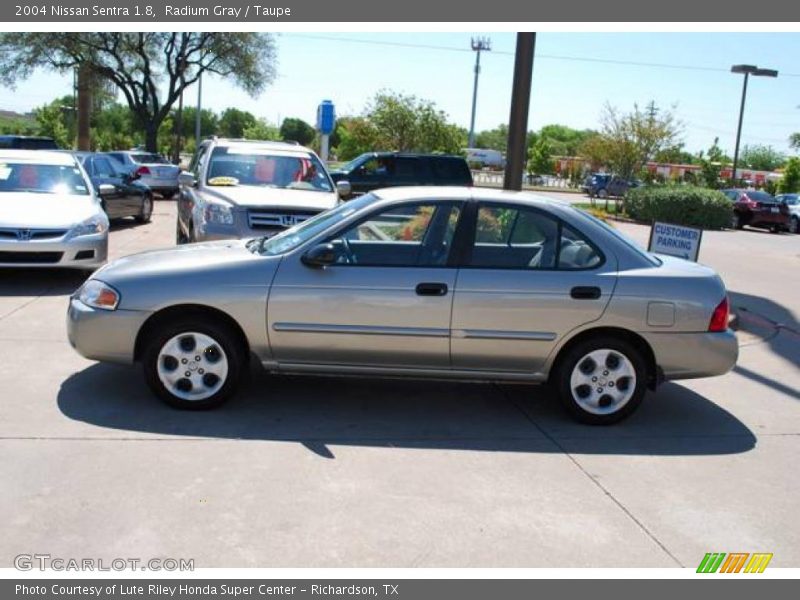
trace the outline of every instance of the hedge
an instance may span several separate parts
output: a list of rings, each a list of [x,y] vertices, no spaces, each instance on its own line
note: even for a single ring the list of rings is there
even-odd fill
[[[724,194],[716,190],[686,185],[677,185],[673,186],[646,186],[630,190],[625,199],[625,210],[631,218],[644,221],[659,221],[708,229],[718,229],[730,226],[732,211],[731,202]]]

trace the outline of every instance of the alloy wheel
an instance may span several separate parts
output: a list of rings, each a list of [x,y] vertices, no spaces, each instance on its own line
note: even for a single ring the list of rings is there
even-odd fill
[[[225,383],[229,370],[228,359],[221,344],[208,335],[196,332],[183,332],[169,339],[161,348],[158,355],[157,374],[161,382],[169,393],[182,400],[191,401],[202,401],[217,393]]]
[[[588,353],[576,362],[570,377],[570,389],[575,402],[584,410],[595,415],[605,415],[614,413],[622,409],[631,399],[636,388],[636,372],[631,360],[617,350],[602,348]]]

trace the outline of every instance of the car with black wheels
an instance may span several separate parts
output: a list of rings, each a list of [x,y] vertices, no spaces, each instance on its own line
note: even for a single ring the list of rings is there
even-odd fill
[[[465,158],[460,156],[398,152],[367,152],[329,173],[335,182],[348,181],[351,192],[349,197],[354,197],[381,188],[407,186],[473,186],[472,174]]]
[[[736,229],[741,229],[746,226],[763,229],[767,229],[774,233],[789,230],[791,222],[789,206],[779,201],[769,193],[763,191],[746,189],[726,189],[721,191],[732,201],[731,228]]]
[[[141,183],[137,174],[128,172],[122,165],[109,156],[102,153],[80,152],[73,153],[83,166],[100,198],[103,208],[109,219],[117,219],[132,217],[139,223],[146,223],[150,221],[153,213],[153,195],[149,187]]]

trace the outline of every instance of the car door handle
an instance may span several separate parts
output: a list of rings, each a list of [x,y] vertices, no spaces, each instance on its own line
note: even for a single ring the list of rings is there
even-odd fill
[[[416,289],[416,294],[422,296],[443,296],[447,294],[448,288],[447,284],[443,283],[427,282],[417,284]]]
[[[570,296],[574,299],[598,299],[601,295],[601,291],[599,287],[591,286],[578,286],[572,288],[570,292]]]

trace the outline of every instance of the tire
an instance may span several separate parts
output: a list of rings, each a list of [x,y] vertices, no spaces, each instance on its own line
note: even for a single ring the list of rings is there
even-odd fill
[[[734,212],[732,216],[731,225],[732,229],[742,230],[743,224],[741,217],[738,213]]]
[[[184,245],[188,243],[188,238],[183,232],[180,226],[180,221],[176,218],[176,245]]]
[[[603,189],[598,190],[596,194],[597,197],[601,199],[605,199],[609,196],[608,192],[605,188],[601,188]]]
[[[226,326],[205,321],[201,316],[177,320],[158,330],[146,343],[143,359],[143,366],[146,382],[153,392],[165,403],[177,409],[198,410],[215,408],[227,401],[237,390],[243,371],[248,364],[245,349],[239,337]]]
[[[153,209],[153,200],[152,195],[148,194],[143,197],[142,204],[139,215],[134,217],[136,222],[142,224],[148,223],[151,221]]]
[[[581,423],[593,425],[609,425],[623,420],[635,411],[642,402],[647,386],[647,371],[645,359],[633,345],[622,339],[606,336],[598,336],[581,342],[568,349],[564,356],[560,358],[555,373],[554,385],[563,406],[572,417]]]
[[[796,216],[792,216],[789,226],[789,231],[794,234],[800,233],[800,219]]]

